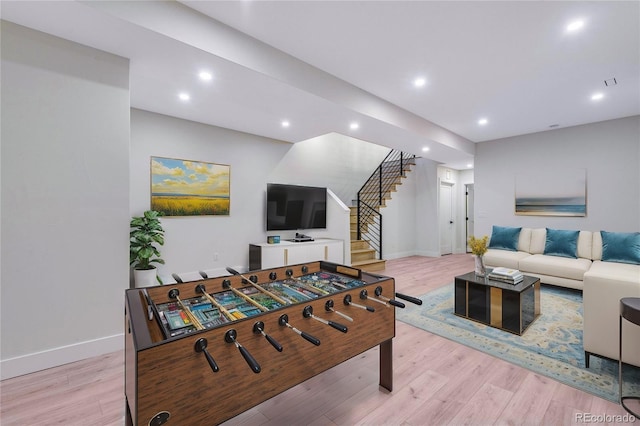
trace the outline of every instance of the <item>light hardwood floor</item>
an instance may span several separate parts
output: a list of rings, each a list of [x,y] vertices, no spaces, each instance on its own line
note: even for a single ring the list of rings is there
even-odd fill
[[[459,425],[553,425],[580,424],[580,415],[621,416],[626,413],[619,405],[577,390],[498,359],[397,321],[394,343],[394,390],[390,393],[378,387],[378,349],[374,348],[267,401],[228,421],[224,425],[442,425],[446,424]],[[122,425],[124,413],[123,375],[123,352],[116,352],[102,356],[7,380],[1,382],[0,421],[1,425]],[[411,257],[388,261],[386,268],[381,274],[395,277],[396,291],[417,296],[453,281],[453,277],[473,269],[473,258],[469,255],[452,255],[439,258]]]

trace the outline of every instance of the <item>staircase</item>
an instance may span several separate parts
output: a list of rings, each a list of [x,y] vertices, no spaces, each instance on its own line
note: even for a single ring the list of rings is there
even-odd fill
[[[372,248],[368,241],[364,240],[358,239],[358,210],[357,206],[351,206],[350,209],[351,250],[351,265],[354,267],[371,272],[385,269],[385,260],[379,259],[376,250]]]
[[[351,233],[351,263],[354,267],[368,271],[378,271],[385,269],[385,261],[382,256],[382,216],[379,208],[386,206],[386,200],[391,199],[391,195],[402,182],[402,179],[415,163],[415,156],[392,150],[369,178],[358,193],[358,198],[355,206],[350,207],[351,213],[350,219]]]

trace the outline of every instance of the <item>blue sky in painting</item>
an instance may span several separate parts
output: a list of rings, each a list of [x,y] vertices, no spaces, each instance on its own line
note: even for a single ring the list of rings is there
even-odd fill
[[[151,157],[151,176],[152,194],[196,195],[204,196],[229,197],[230,169],[229,165],[223,165],[185,160]]]

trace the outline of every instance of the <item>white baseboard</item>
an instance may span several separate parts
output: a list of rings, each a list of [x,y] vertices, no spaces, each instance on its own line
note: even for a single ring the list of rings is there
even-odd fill
[[[120,350],[124,350],[124,333],[93,340],[56,348],[40,352],[25,355],[0,361],[0,379],[3,380],[46,369]]]
[[[439,257],[441,256],[439,252],[423,251],[406,251],[408,252],[384,253],[384,259],[387,260],[397,259],[407,257],[415,256],[434,257]]]
[[[397,259],[401,258],[408,257],[416,255],[416,253],[412,251],[408,252],[404,252],[388,253],[384,253],[383,259],[387,260]]]
[[[419,251],[414,254],[418,256],[431,257],[441,257],[441,255],[439,251]]]

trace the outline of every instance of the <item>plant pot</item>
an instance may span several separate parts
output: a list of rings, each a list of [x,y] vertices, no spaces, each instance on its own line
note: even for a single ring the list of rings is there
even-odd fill
[[[158,285],[157,276],[157,272],[156,267],[152,269],[145,269],[147,270],[139,269],[134,269],[134,279],[136,288],[147,287]]]

